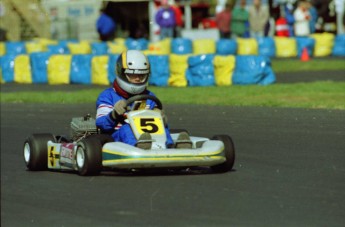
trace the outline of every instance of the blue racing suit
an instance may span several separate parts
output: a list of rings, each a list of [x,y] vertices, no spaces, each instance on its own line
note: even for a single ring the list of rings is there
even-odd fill
[[[96,104],[97,113],[96,114],[96,126],[101,129],[102,132],[111,134],[114,140],[114,141],[123,142],[135,146],[138,140],[135,137],[129,124],[125,123],[123,126],[117,119],[114,120],[111,114],[113,110],[115,103],[122,99],[127,100],[116,92],[114,88],[108,88],[101,93],[98,97]],[[167,134],[167,140],[166,145],[170,147],[173,143],[168,127],[169,126],[165,126],[166,136]],[[150,100],[146,100],[146,109],[153,109],[156,105],[154,101]],[[147,94],[155,96],[152,92],[146,90]]]

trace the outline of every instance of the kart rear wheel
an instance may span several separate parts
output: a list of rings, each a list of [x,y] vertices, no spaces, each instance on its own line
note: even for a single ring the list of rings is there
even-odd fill
[[[113,138],[109,135],[103,134],[94,134],[80,141],[77,146],[76,156],[76,160],[77,168],[79,175],[84,176],[97,175],[101,172],[102,168],[102,148],[105,143],[109,142],[113,142]]]
[[[41,133],[43,134],[33,134],[25,140],[23,149],[24,153],[24,160],[26,165],[29,170],[34,171],[47,170],[48,168],[48,149],[47,145],[48,141],[56,142],[56,141],[55,137],[51,134],[45,133]]]
[[[224,144],[224,151],[226,160],[225,162],[211,167],[214,172],[221,173],[227,172],[232,170],[234,164],[235,158],[235,151],[234,144],[230,136],[226,135],[217,135],[213,137],[212,140],[219,140],[223,142]]]

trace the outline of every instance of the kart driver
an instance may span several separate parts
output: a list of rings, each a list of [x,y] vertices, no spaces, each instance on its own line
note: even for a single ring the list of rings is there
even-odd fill
[[[113,87],[104,90],[99,96],[96,103],[97,112],[96,115],[96,126],[104,133],[110,133],[115,141],[123,142],[131,145],[136,146],[142,149],[150,149],[152,144],[152,139],[150,134],[146,132],[141,135],[138,140],[135,137],[129,124],[124,123],[124,115],[127,110],[126,100],[135,95],[145,94],[155,96],[151,91],[147,90],[148,81],[150,73],[150,65],[148,59],[142,52],[135,50],[129,50],[122,53],[118,58],[116,65],[116,78],[113,83]],[[188,133],[181,133],[178,137],[176,144],[176,148],[191,148],[191,142]],[[167,139],[166,143],[167,147],[173,147],[174,143],[170,134],[167,123],[167,119],[163,111],[161,111],[162,117],[164,122]],[[146,100],[146,104],[144,108],[158,110],[154,101],[150,100]]]

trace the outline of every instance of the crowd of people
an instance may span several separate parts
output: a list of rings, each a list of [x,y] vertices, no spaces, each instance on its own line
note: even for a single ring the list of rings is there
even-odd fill
[[[285,37],[304,36],[308,36],[314,33],[328,32],[336,34],[344,33],[344,29],[345,19],[344,15],[345,7],[345,0],[275,0],[262,2],[261,0],[226,0],[218,2],[226,3],[220,7],[216,7],[216,11],[214,16],[215,24],[219,31],[220,38],[235,38],[239,37],[248,38],[248,37],[257,38],[267,36],[281,36]],[[158,5],[154,19],[159,28],[159,33],[160,39],[179,37],[181,36],[181,30],[184,26],[184,15],[179,5],[173,0],[162,0],[154,2]],[[97,27],[101,40],[105,41],[113,38],[116,25],[108,22],[110,21],[103,12],[97,23]]]
[[[345,19],[344,15],[345,5],[345,0],[289,0],[269,1],[271,4],[264,3],[260,0],[252,0],[248,5],[246,0],[227,0],[225,5],[215,15],[215,21],[219,32],[220,38],[233,38],[242,37],[246,38],[250,37],[255,38],[267,36],[279,36],[290,37],[299,36],[303,37],[317,32],[344,33]],[[160,38],[173,37],[177,37],[181,34],[175,31],[180,30],[183,25],[182,15],[181,11],[174,1],[162,0],[161,5],[157,12],[155,19],[160,28]]]
[[[228,1],[236,4],[227,3],[222,11],[216,12],[216,21],[220,34],[221,38],[251,37],[255,38],[267,36],[275,36],[292,37],[297,36],[301,37],[309,35],[316,32],[328,32],[336,34],[338,29],[338,33],[344,33],[344,28],[345,20],[344,16],[345,0],[285,0],[277,1],[273,4],[264,4],[259,0],[253,0],[251,4],[247,5],[246,0],[240,0],[236,1]]]

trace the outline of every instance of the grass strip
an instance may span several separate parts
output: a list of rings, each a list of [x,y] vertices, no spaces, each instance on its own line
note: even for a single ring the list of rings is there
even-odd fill
[[[187,104],[210,105],[235,106],[253,106],[276,107],[314,108],[329,109],[345,109],[345,82],[340,82],[325,81],[321,82],[304,83],[288,84],[275,84],[268,86],[248,85],[244,86],[212,87],[187,87],[183,88],[169,87],[149,87],[159,98],[163,104]],[[22,103],[95,103],[101,89],[88,89],[84,90],[67,92],[29,92],[1,93],[1,102]]]
[[[271,62],[272,68],[275,73],[286,72],[299,72],[314,71],[312,72],[319,71],[337,71],[344,70],[345,72],[345,63],[344,58],[328,59],[321,59],[314,58],[309,61],[305,62],[303,62],[298,59],[272,59]]]

